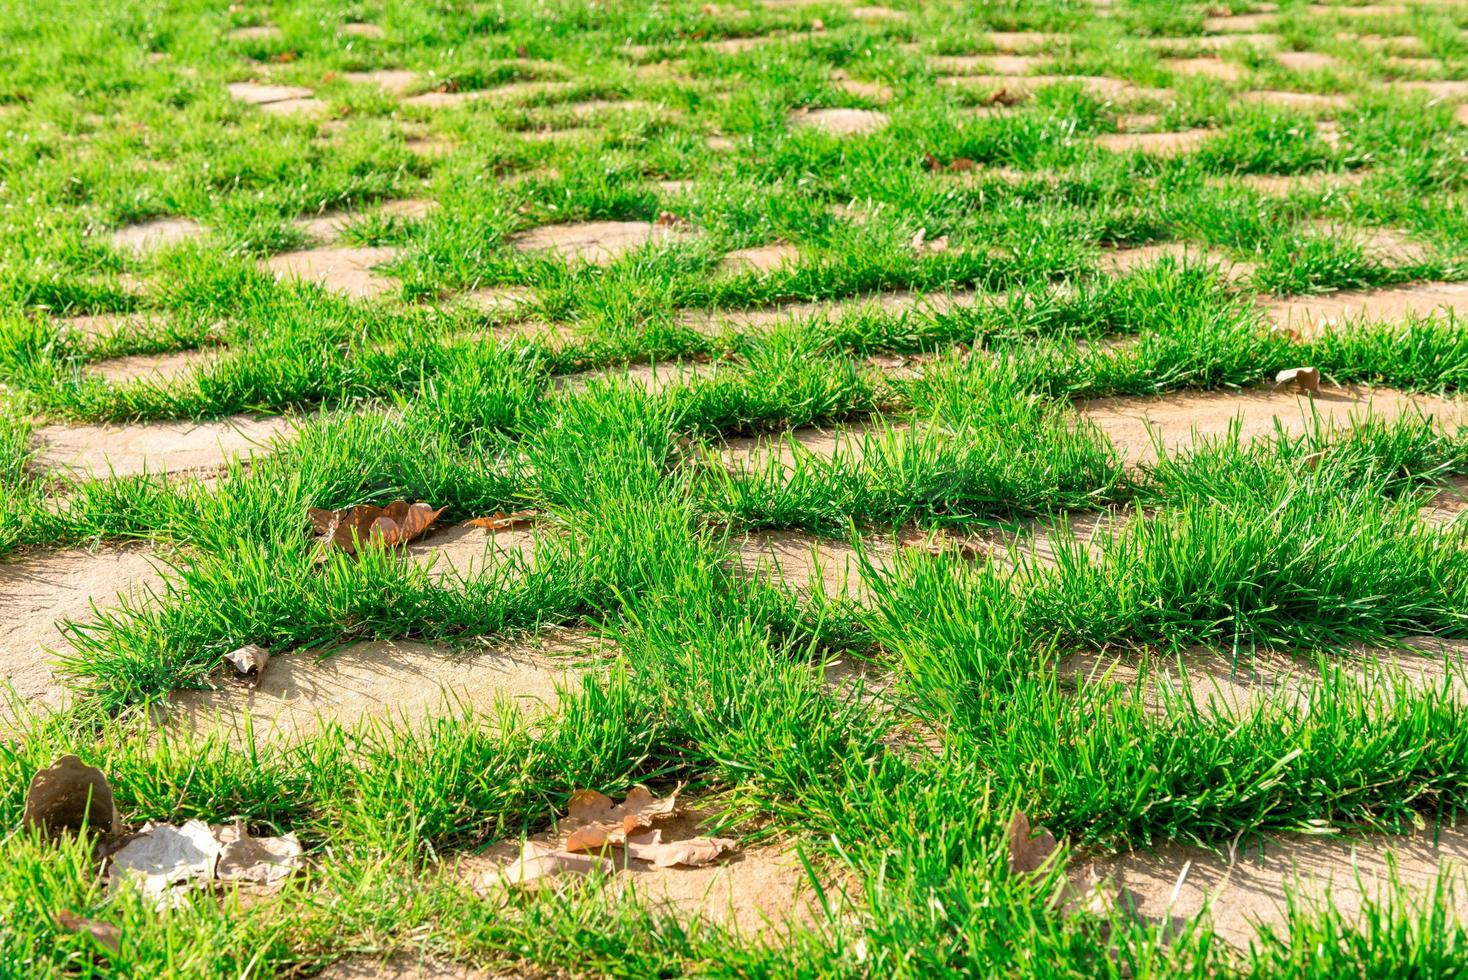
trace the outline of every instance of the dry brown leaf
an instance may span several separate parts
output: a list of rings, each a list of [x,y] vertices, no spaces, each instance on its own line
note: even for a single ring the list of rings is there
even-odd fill
[[[293,832],[280,837],[254,838],[249,836],[242,823],[237,823],[231,828],[224,828],[216,837],[223,842],[215,866],[214,877],[221,881],[248,882],[270,889],[276,888],[288,877],[300,868],[304,862],[303,849]]]
[[[327,535],[333,532],[339,517],[339,512],[334,510],[310,508],[308,512],[314,535]]]
[[[272,890],[304,864],[303,849],[293,833],[283,837],[251,838],[242,824],[211,826],[195,819],[180,826],[151,823],[111,856],[110,877],[114,883],[132,882],[161,907],[177,904],[188,889],[207,887],[213,881],[248,883]]]
[[[61,928],[75,933],[89,935],[98,947],[110,953],[117,953],[120,949],[121,932],[119,927],[111,923],[103,922],[82,917],[69,912],[59,912],[56,917],[58,924]]]
[[[550,879],[566,875],[584,876],[594,872],[609,873],[616,869],[612,862],[597,856],[550,850],[527,840],[523,845],[520,856],[505,868],[484,872],[476,882],[475,891],[481,894],[491,892],[539,885]]]
[[[312,523],[318,530],[332,546],[353,555],[361,544],[391,547],[411,542],[427,531],[446,508],[435,509],[422,502],[411,504],[399,499],[382,508],[371,505],[360,505],[335,512],[312,510],[311,515]]]
[[[1295,382],[1299,390],[1318,394],[1321,390],[1321,378],[1319,370],[1313,367],[1299,367],[1278,372],[1275,378],[1276,387]]]
[[[962,157],[955,158],[950,162],[945,164],[932,153],[926,153],[924,157],[924,167],[930,171],[964,172],[976,169],[976,165],[973,160]]]
[[[930,533],[916,527],[910,527],[900,532],[896,540],[898,545],[936,555],[955,555],[963,560],[972,561],[987,556],[991,551],[980,541],[965,537],[959,537],[941,532]]]
[[[1270,336],[1278,338],[1285,339],[1292,342],[1299,342],[1302,338],[1298,330],[1290,327],[1275,324],[1270,327]]]
[[[250,644],[226,654],[224,658],[236,672],[237,679],[257,685],[270,658],[269,652],[258,645]]]
[[[474,518],[466,522],[465,526],[481,527],[492,533],[497,531],[510,529],[530,523],[538,516],[538,512],[534,510],[520,510],[507,513],[499,511],[490,516]]]
[[[157,901],[160,907],[171,905],[181,896],[171,893],[175,885],[183,885],[182,891],[211,879],[221,846],[212,829],[202,821],[192,820],[180,827],[166,824],[150,824],[111,856],[111,878],[114,883],[131,882],[137,885],[144,895]]]
[[[1103,878],[1098,872],[1093,862],[1087,868],[1081,879],[1083,890],[1078,903],[1079,908],[1087,914],[1100,918],[1108,918],[1117,906],[1120,898],[1120,892],[1110,877]]]
[[[625,850],[630,857],[652,863],[656,867],[665,868],[677,866],[702,867],[717,861],[722,855],[734,849],[735,842],[729,839],[700,836],[692,839],[662,842],[660,830],[653,830],[626,837]]]
[[[87,765],[73,754],[58,759],[51,767],[37,771],[29,786],[23,816],[23,827],[37,827],[49,834],[80,831],[84,826],[107,837],[119,831],[122,825],[116,810],[112,791],[105,775],[98,769]]]
[[[570,830],[564,846],[567,851],[591,850],[624,843],[629,834],[650,828],[657,819],[675,814],[677,804],[677,791],[662,799],[656,798],[645,787],[634,786],[628,793],[622,804],[615,804],[611,798],[592,790],[581,790],[574,793],[568,806],[568,815],[563,827]]]
[[[1011,819],[1008,829],[1008,866],[1012,874],[1032,873],[1040,869],[1057,848],[1057,841],[1053,834],[1043,827],[1032,833],[1029,817],[1023,811],[1017,810]]]

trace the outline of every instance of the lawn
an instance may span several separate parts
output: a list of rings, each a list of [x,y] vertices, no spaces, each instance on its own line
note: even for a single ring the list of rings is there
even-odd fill
[[[0,977],[496,978],[501,977],[1442,977],[1468,963],[1468,675],[1468,338],[1454,310],[1468,311],[1468,5],[1032,0],[847,3],[834,0],[167,3],[0,4],[0,824]]]

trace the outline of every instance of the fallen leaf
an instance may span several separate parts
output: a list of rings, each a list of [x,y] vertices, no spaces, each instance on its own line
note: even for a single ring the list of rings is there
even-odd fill
[[[658,216],[654,222],[654,224],[660,227],[678,227],[686,224],[685,220],[673,213],[668,211],[662,211]]]
[[[56,917],[58,923],[61,928],[75,933],[90,935],[97,946],[109,953],[117,953],[120,949],[121,932],[119,927],[111,923],[103,922],[82,917],[69,912],[59,912]]]
[[[474,518],[466,522],[465,526],[481,527],[490,532],[510,529],[532,522],[538,516],[538,512],[534,510],[520,510],[507,513],[498,511],[491,516]]]
[[[111,856],[110,878],[117,885],[130,881],[161,907],[178,904],[187,890],[205,887],[215,881],[248,883],[272,890],[304,864],[303,849],[293,832],[282,837],[252,838],[241,821],[231,825],[211,826],[195,819],[180,826],[150,823]]]
[[[1012,874],[1032,873],[1040,869],[1057,848],[1057,841],[1053,834],[1043,827],[1032,833],[1029,817],[1022,811],[1017,810],[1011,819],[1008,829],[1008,866]]]
[[[1005,87],[1001,87],[982,100],[982,104],[986,106],[1001,105],[1012,105],[1019,101],[1019,97],[1011,95]]]
[[[234,669],[239,680],[258,684],[270,657],[269,652],[258,645],[250,644],[226,654],[224,658]]]
[[[913,237],[910,242],[910,247],[917,252],[922,252],[926,239],[926,228],[919,228]]]
[[[304,862],[303,849],[294,832],[280,837],[255,838],[249,836],[242,823],[237,823],[231,828],[226,828],[216,837],[223,842],[215,864],[214,878],[221,881],[246,882],[273,889],[299,869]]]
[[[1299,331],[1291,327],[1275,324],[1270,327],[1270,336],[1286,339],[1292,342],[1298,342],[1302,339]]]
[[[962,157],[955,158],[949,163],[945,164],[931,153],[926,153],[924,157],[924,165],[927,170],[934,171],[965,172],[974,170],[977,166],[973,160]]]
[[[353,555],[362,544],[390,547],[411,542],[427,531],[446,508],[435,509],[423,502],[409,504],[402,499],[385,506],[361,505],[338,511],[311,510],[312,526],[333,546]]]
[[[1079,903],[1080,909],[1090,915],[1100,918],[1106,918],[1110,916],[1120,900],[1120,892],[1110,877],[1103,878],[1098,872],[1094,863],[1088,865],[1081,879],[1083,890]]]
[[[700,837],[663,843],[659,829],[626,837],[625,850],[631,858],[650,862],[656,867],[665,868],[680,865],[691,867],[703,867],[716,861],[724,854],[734,849],[735,843],[732,839]]]
[[[166,824],[150,824],[111,856],[112,880],[116,883],[131,882],[137,885],[146,897],[155,899],[161,907],[172,904],[180,896],[169,894],[176,884],[185,888],[210,880],[221,846],[212,829],[202,821],[192,820],[180,827]]]
[[[940,532],[928,532],[916,527],[910,527],[900,532],[896,540],[900,546],[920,550],[933,555],[953,554],[964,560],[972,561],[990,555],[991,549],[981,540]]]
[[[63,831],[78,832],[84,827],[108,837],[121,829],[122,824],[117,812],[112,791],[105,775],[98,769],[87,765],[74,755],[65,755],[50,767],[38,771],[29,784],[22,822],[24,827],[39,827],[44,833],[55,834]]]
[[[1276,375],[1275,380],[1276,387],[1295,382],[1299,390],[1318,394],[1321,390],[1319,369],[1312,367],[1301,367],[1279,371]]]
[[[271,57],[272,61],[278,63],[288,63],[296,61],[299,56],[297,51],[283,51],[276,54]]]
[[[644,787],[634,786],[627,794],[622,804],[615,804],[611,798],[593,790],[581,790],[574,793],[568,805],[568,816],[562,827],[571,829],[564,846],[567,851],[591,850],[624,843],[628,835],[651,827],[658,818],[670,816],[676,812],[677,792],[660,800]]]
[[[810,30],[813,32],[824,32],[826,28],[824,22],[820,19],[813,19],[810,24]]]
[[[538,885],[548,879],[570,874],[584,876],[594,872],[609,873],[616,869],[612,861],[596,856],[547,849],[527,840],[523,845],[520,856],[505,868],[487,871],[476,881],[475,890],[480,893]]]

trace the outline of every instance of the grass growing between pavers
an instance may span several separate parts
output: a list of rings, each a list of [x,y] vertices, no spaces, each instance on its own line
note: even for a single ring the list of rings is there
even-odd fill
[[[14,694],[0,712],[0,820],[18,827],[31,774],[69,752],[105,770],[127,823],[242,820],[255,834],[298,834],[309,863],[274,893],[189,891],[168,911],[105,881],[89,842],[14,832],[0,843],[0,976],[307,976],[383,966],[553,976],[1303,976],[1447,974],[1462,956],[1465,863],[1451,842],[1465,797],[1463,523],[1425,515],[1466,474],[1463,311],[1449,285],[1466,275],[1467,21],[1452,5],[1049,3],[987,6],[834,3],[400,5],[333,10],[302,0],[227,11],[190,2],[153,12],[107,2],[57,18],[16,6],[0,13],[16,54],[0,85],[0,174],[12,195],[0,212],[0,652]],[[471,889],[471,875],[524,838],[547,841],[579,788],[619,794],[635,782],[683,795],[738,851],[713,869],[641,870],[509,894]],[[1282,875],[1258,887],[1260,931],[1129,891],[1126,859],[1186,852],[1252,881],[1239,847],[1350,833],[1390,866],[1399,841],[1440,828],[1449,843],[1373,891],[1340,855],[1320,859],[1343,898]],[[398,500],[444,508],[434,529],[408,549],[323,550],[308,512]],[[860,588],[787,584],[745,562],[757,533],[811,545],[854,554]],[[1007,829],[1017,809],[1061,838],[1054,857],[1029,871]],[[223,681],[220,658],[249,643],[271,651],[278,684]],[[534,691],[495,658],[559,635],[592,645],[533,660]],[[461,703],[431,704],[429,663],[457,663]],[[1423,286],[1411,313],[1369,311],[1377,290]],[[287,739],[264,724],[281,704],[318,724]],[[242,733],[184,708],[202,703],[262,720]],[[1279,371],[1317,368],[1319,392],[1276,386]],[[75,929],[71,915],[119,927],[115,948]],[[464,522],[529,512],[502,537]]]

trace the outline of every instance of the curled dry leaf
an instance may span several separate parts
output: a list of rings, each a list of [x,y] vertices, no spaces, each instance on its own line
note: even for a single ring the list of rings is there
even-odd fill
[[[304,859],[304,851],[295,834],[290,832],[281,837],[255,838],[249,836],[242,823],[237,822],[233,827],[221,829],[216,836],[222,843],[215,867],[215,879],[221,881],[248,882],[261,886],[274,887],[299,869]]]
[[[425,534],[446,508],[435,509],[423,502],[410,504],[403,500],[397,500],[384,507],[361,505],[337,511],[310,510],[313,528],[332,546],[353,555],[361,544],[390,547],[408,543]]]
[[[924,166],[927,170],[932,171],[965,172],[975,170],[977,166],[973,160],[963,157],[958,157],[945,164],[932,153],[926,153],[924,157]]]
[[[930,533],[916,527],[910,527],[900,532],[896,540],[899,546],[913,549],[936,555],[952,555],[967,561],[973,561],[987,556],[990,552],[981,541],[939,532]]]
[[[1102,878],[1093,863],[1088,865],[1080,883],[1083,889],[1078,898],[1078,907],[1085,913],[1100,918],[1108,918],[1116,908],[1120,899],[1120,892],[1110,877]]]
[[[538,516],[538,512],[534,510],[517,510],[509,513],[498,511],[488,517],[478,517],[467,521],[465,526],[480,527],[491,533],[515,528],[532,522]]]
[[[1275,324],[1270,327],[1270,333],[1271,337],[1287,340],[1291,342],[1298,342],[1302,339],[1299,331],[1291,327]]]
[[[1017,810],[1011,819],[1008,829],[1008,866],[1012,874],[1032,873],[1040,869],[1057,848],[1057,841],[1053,834],[1043,827],[1032,832],[1030,820],[1024,812]]]
[[[177,895],[169,894],[174,885],[189,886],[210,878],[221,846],[210,827],[201,821],[192,820],[182,826],[147,824],[141,832],[111,856],[113,883],[131,882],[137,885],[144,895],[157,901],[160,907],[176,904]]]
[[[1277,387],[1295,382],[1299,390],[1318,394],[1321,390],[1321,378],[1319,370],[1313,367],[1301,367],[1283,370],[1276,374],[1275,383]]]
[[[717,861],[722,855],[734,849],[735,844],[733,840],[722,838],[699,837],[683,840],[662,842],[660,830],[653,830],[642,833],[627,836],[625,846],[627,854],[632,858],[649,862],[657,867],[664,868],[677,866],[702,867]]]
[[[58,925],[63,929],[75,933],[89,935],[97,946],[108,953],[117,953],[120,949],[121,932],[119,927],[111,923],[103,922],[82,917],[69,912],[59,912],[56,917]]]
[[[23,816],[23,827],[39,827],[44,833],[77,832],[84,827],[108,837],[121,829],[122,823],[115,807],[113,794],[106,777],[99,769],[87,765],[73,754],[58,759],[51,767],[37,771],[29,786]]]
[[[628,835],[652,827],[654,820],[675,814],[677,795],[676,791],[667,798],[657,799],[645,787],[635,786],[628,793],[622,804],[615,804],[611,798],[592,790],[580,790],[573,794],[568,807],[568,816],[562,827],[571,829],[564,846],[567,851],[582,851],[623,844]]]
[[[523,845],[520,856],[507,867],[482,873],[475,885],[475,891],[481,894],[533,886],[538,887],[549,879],[567,875],[585,876],[594,872],[609,873],[615,870],[614,864],[607,859],[591,855],[570,853],[564,850],[550,850],[527,840]]]
[[[258,645],[251,644],[225,654],[224,660],[235,670],[237,679],[257,685],[270,658],[269,652]]]
[[[130,881],[161,907],[179,904],[185,891],[217,881],[252,883],[272,890],[304,863],[303,850],[294,834],[273,838],[251,838],[241,824],[213,827],[195,819],[180,826],[151,823],[111,856],[111,879],[115,885]]]

